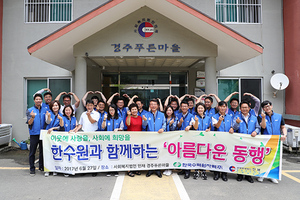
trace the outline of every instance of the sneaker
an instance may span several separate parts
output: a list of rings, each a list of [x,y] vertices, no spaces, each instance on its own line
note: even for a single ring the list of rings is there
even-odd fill
[[[114,176],[117,177],[119,176],[119,173],[118,172],[114,172]]]
[[[30,176],[35,176],[35,171],[30,171]]]
[[[201,176],[201,177],[203,180],[207,180],[207,176],[205,171],[202,171]]]
[[[38,170],[43,172],[44,170],[44,168],[38,168],[40,169]]]
[[[168,170],[166,170],[163,172],[163,173],[165,176]]]
[[[270,178],[270,181],[275,184],[278,184],[278,180],[276,179]]]
[[[195,170],[195,172],[193,178],[197,180],[200,176],[200,174],[199,170]]]
[[[53,176],[57,176],[57,173],[55,172],[53,172]]]
[[[260,178],[257,178],[258,183],[259,182],[263,182],[264,178],[262,177],[258,177]]]
[[[69,174],[64,174],[64,177],[69,177]]]
[[[49,175],[49,172],[45,172],[44,175],[46,177],[50,176]]]
[[[109,177],[113,174],[109,172],[105,175],[108,177]]]
[[[172,174],[172,170],[165,170],[165,174],[166,176],[170,176]]]

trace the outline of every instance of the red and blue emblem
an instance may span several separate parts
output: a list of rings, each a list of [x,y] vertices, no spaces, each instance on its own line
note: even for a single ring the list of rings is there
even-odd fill
[[[157,26],[154,21],[148,18],[148,19],[143,18],[143,19],[138,21],[136,25],[135,23],[135,32],[137,33],[144,38],[148,38],[152,36],[153,34],[158,32],[157,27]]]
[[[235,172],[236,170],[237,169],[233,166],[230,166],[229,169],[231,172]]]

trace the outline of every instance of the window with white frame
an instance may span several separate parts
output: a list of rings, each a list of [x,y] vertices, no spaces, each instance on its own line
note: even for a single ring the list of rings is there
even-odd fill
[[[26,107],[29,108],[33,106],[34,105],[33,96],[36,92],[40,90],[45,88],[49,88],[51,91],[53,99],[54,100],[57,95],[62,92],[71,92],[71,78],[30,78],[26,79],[26,97],[27,102]]]
[[[236,98],[240,100],[242,100],[244,92],[245,93],[250,93],[252,94],[261,100],[262,96],[262,79],[260,78],[218,78],[218,97],[222,100],[223,100],[229,95],[234,92],[238,92],[240,93],[233,96],[232,97],[232,98]],[[251,103],[252,107],[254,107],[255,103],[253,100]]]
[[[68,22],[72,21],[72,14],[73,0],[24,0],[25,4],[25,22],[41,23],[42,22]]]
[[[231,23],[261,23],[261,17],[262,7],[261,0],[216,0],[216,20],[220,22]]]

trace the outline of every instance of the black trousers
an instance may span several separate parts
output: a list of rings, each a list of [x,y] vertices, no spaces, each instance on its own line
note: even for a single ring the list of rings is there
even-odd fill
[[[35,171],[35,167],[34,163],[35,159],[35,155],[37,148],[38,145],[39,147],[39,169],[44,169],[43,160],[43,151],[42,140],[38,139],[40,138],[40,135],[30,135],[30,148],[29,157],[30,171]]]

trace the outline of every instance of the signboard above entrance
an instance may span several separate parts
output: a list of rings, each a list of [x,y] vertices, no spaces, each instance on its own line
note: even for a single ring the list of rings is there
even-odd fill
[[[114,50],[114,52],[125,52],[134,51],[139,52],[143,51],[152,52],[163,52],[172,51],[172,53],[176,53],[180,52],[180,48],[182,48],[177,44],[175,43],[170,46],[167,44],[145,44],[141,43],[137,44],[132,44],[134,45],[127,43],[125,44],[116,43],[110,45],[113,46]]]

